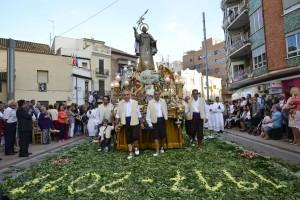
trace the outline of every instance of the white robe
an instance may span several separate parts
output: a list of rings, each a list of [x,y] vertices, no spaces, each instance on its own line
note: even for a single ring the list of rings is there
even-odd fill
[[[209,116],[209,104],[206,103],[205,106],[205,111],[207,122],[204,122],[204,128],[208,128],[208,124],[209,124],[208,120]]]
[[[214,130],[214,118],[213,105],[211,104],[209,105],[208,106],[208,116],[207,114],[208,118],[207,116],[208,122],[208,129],[212,131]]]
[[[89,118],[88,120],[87,129],[88,127],[88,132],[89,136],[96,136],[98,130],[97,125],[98,125],[97,120],[97,109],[92,109],[94,110],[89,110],[87,113],[87,117]]]
[[[224,110],[224,106],[220,101],[219,103],[215,102],[216,103],[212,104],[213,117],[213,129],[215,132],[224,131],[224,121],[223,114]]]

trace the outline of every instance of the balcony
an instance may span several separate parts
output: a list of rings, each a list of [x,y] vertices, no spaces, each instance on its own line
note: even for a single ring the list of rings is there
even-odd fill
[[[85,77],[90,78],[91,78],[91,70],[86,68],[82,67],[73,66],[72,73],[76,75]]]
[[[99,71],[99,69],[96,70],[96,75],[97,77],[106,78],[109,76],[109,70],[108,69],[104,69],[104,71]]]
[[[249,33],[247,32],[241,35],[238,35],[238,37],[232,37],[232,43],[230,47],[228,52],[229,56],[231,59],[236,58],[242,57],[248,55],[251,50],[251,44],[249,38]]]
[[[230,14],[224,19],[223,23],[223,27],[228,30],[233,30],[241,28],[246,25],[250,23],[249,21],[248,10],[248,0],[243,0],[238,6],[237,10],[232,10]]]
[[[236,71],[234,71],[233,76],[232,82],[235,82],[247,79],[252,77],[252,71],[250,67],[244,67],[246,68],[239,69]]]

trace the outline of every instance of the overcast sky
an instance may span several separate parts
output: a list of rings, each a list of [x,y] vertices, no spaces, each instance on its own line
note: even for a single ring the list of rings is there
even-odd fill
[[[145,21],[150,27],[149,31],[157,41],[159,51],[156,57],[156,60],[169,57],[170,61],[175,60],[181,60],[183,53],[189,50],[195,50],[199,49],[203,39],[202,18],[202,12],[206,11],[207,29],[207,37],[212,37],[218,40],[223,40],[224,36],[222,28],[222,12],[220,8],[220,0],[119,0],[115,4],[98,15],[75,29],[62,36],[77,38],[92,38],[104,41],[108,45],[130,53],[134,53],[134,48],[133,27],[141,14],[149,8]],[[55,28],[55,35],[59,35],[78,23],[101,10],[115,0],[4,0],[1,2],[0,23],[0,37],[21,40],[44,43],[49,44],[49,35],[52,30],[52,23],[48,20],[54,20]]]

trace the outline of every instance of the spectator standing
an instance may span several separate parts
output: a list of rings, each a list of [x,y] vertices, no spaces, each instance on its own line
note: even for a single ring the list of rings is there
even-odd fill
[[[67,125],[68,121],[68,117],[66,112],[65,111],[64,105],[60,104],[58,108],[59,108],[58,115],[58,127],[60,131],[59,140],[59,142],[64,142],[64,135]]]
[[[9,102],[8,100],[8,106],[4,111],[3,118],[5,121],[4,131],[5,143],[5,155],[13,155],[17,152],[15,152],[14,147],[16,140],[16,132],[17,120],[16,111],[17,105],[15,101],[14,100],[10,100]]]
[[[30,136],[32,133],[32,115],[33,114],[29,113],[29,107],[26,106],[25,101],[26,100],[19,100],[18,103],[18,110],[17,108],[16,114],[18,122],[19,143],[20,148],[19,157],[28,157],[30,153],[28,152]]]
[[[50,131],[52,123],[51,117],[47,110],[45,106],[42,106],[41,108],[41,112],[38,119],[38,124],[42,132],[42,144],[49,144],[51,141]]]

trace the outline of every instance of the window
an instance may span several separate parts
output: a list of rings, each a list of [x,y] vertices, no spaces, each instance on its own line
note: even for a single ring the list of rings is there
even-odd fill
[[[193,59],[191,57],[190,62],[193,62]]]
[[[87,67],[88,65],[88,63],[86,62],[82,62],[82,67]]]
[[[2,81],[0,81],[0,92],[2,92]]]
[[[48,83],[48,71],[38,70],[37,71],[37,82],[40,83]]]
[[[217,49],[215,52],[214,50],[214,55],[217,55],[218,53]]]
[[[300,32],[297,33],[292,35],[291,35],[287,37],[287,55],[288,59],[290,57],[299,56],[300,54]]]
[[[258,10],[253,13],[250,17],[250,27],[251,35],[258,31],[259,30],[263,27],[263,21],[262,8],[259,8]]]
[[[202,55],[198,56],[198,60],[202,60],[202,56],[200,56]]]
[[[105,94],[105,81],[103,80],[99,80],[99,95],[102,96],[100,95],[104,96]]]
[[[253,59],[253,63],[254,69],[260,68],[262,67],[266,67],[267,63],[266,59],[265,46],[264,44],[263,46],[259,47],[254,50],[253,51],[252,55]]]
[[[99,60],[99,74],[104,74],[104,60],[100,59]]]

